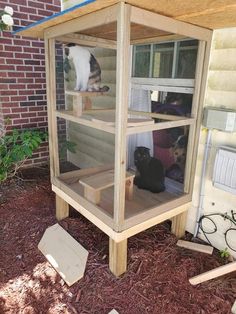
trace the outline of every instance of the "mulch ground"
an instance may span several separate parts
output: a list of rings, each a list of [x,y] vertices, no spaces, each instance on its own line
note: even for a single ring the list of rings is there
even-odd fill
[[[0,186],[0,313],[20,313],[29,314],[40,313],[44,314],[51,313],[108,314],[112,309],[116,309],[120,314],[142,314],[147,313],[164,314],[231,313],[231,308],[236,296],[236,275],[232,274],[212,280],[197,286],[190,286],[188,278],[221,265],[226,262],[219,258],[217,251],[211,256],[176,247],[177,238],[169,232],[170,227],[168,223],[159,225],[129,239],[128,248],[128,271],[120,278],[115,278],[110,272],[108,266],[108,237],[84,218],[73,212],[71,217],[59,222],[67,231],[89,251],[89,256],[85,276],[78,282],[69,288],[40,253],[37,246],[46,228],[56,223],[55,213],[54,195],[51,191],[48,173],[34,170],[24,176],[34,181],[13,180]]]

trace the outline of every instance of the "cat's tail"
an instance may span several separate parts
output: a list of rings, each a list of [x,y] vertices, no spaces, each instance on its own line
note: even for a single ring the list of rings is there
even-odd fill
[[[105,92],[109,91],[110,88],[107,86],[102,86],[104,87],[100,87],[100,92]]]

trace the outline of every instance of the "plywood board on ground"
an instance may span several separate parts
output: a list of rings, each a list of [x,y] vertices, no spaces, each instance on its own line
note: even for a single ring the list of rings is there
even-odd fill
[[[88,251],[82,246],[62,228],[59,224],[55,224],[47,229],[44,234],[38,246],[39,249],[53,267],[67,284],[70,286],[83,277],[87,261],[88,255]]]

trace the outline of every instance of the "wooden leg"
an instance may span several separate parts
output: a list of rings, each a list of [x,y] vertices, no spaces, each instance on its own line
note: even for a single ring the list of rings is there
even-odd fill
[[[118,277],[119,276],[126,272],[127,266],[127,239],[124,240],[120,242],[116,242],[112,239],[110,237],[109,242],[109,267],[111,271],[114,275]]]
[[[128,179],[130,180],[126,180],[126,189],[125,193],[127,201],[128,200],[132,200],[133,198],[133,179]]]
[[[86,199],[95,204],[99,204],[100,202],[101,196],[101,192],[99,191],[97,191],[88,187],[84,187],[84,195]]]
[[[174,233],[178,238],[183,237],[185,233],[185,229],[187,217],[187,211],[184,212],[172,218],[172,224],[171,229],[172,233]]]
[[[86,96],[85,98],[84,96],[84,110],[88,110],[92,109],[92,103],[90,98]]]
[[[82,114],[83,108],[82,97],[79,95],[75,95],[77,96],[73,96],[73,114],[78,117],[80,117]]]
[[[69,216],[69,204],[64,200],[56,194],[56,216],[57,220],[61,220]]]

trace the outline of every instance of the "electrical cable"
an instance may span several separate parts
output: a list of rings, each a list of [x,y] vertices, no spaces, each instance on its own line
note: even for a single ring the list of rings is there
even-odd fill
[[[235,213],[232,209],[231,211],[231,216],[226,213],[225,214],[219,213],[215,213],[201,216],[198,222],[198,231],[201,230],[206,239],[210,245],[212,245],[209,239],[208,235],[216,233],[218,231],[216,223],[213,219],[212,217],[215,216],[219,216],[223,218],[225,222],[226,219],[227,220],[231,222],[231,226],[228,228],[224,234],[225,243],[231,250],[236,252],[236,248],[233,248],[231,244],[230,246],[229,239],[229,233],[233,231],[235,231],[236,233],[236,221],[235,216],[236,218],[236,211]],[[213,227],[211,231],[205,230],[204,231],[204,227],[203,223],[204,219],[209,221],[211,222]],[[235,227],[235,228],[232,227],[232,223]]]

